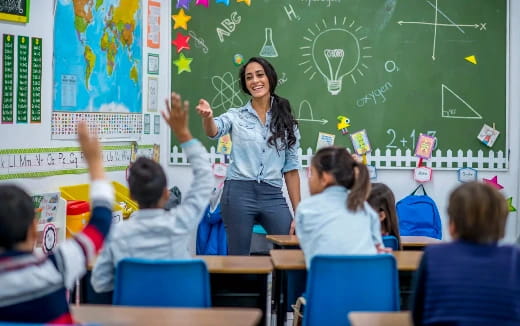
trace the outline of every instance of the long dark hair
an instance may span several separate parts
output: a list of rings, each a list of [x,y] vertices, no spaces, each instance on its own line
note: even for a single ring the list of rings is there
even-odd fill
[[[296,143],[295,128],[298,124],[292,113],[291,106],[288,100],[277,95],[275,91],[278,81],[278,76],[273,66],[266,60],[260,57],[251,57],[247,63],[242,66],[239,72],[240,84],[242,89],[246,94],[251,95],[247,88],[245,74],[246,67],[253,62],[260,64],[263,68],[268,79],[270,88],[269,91],[273,98],[271,107],[272,117],[270,127],[271,135],[268,140],[268,144],[280,150],[290,147]],[[276,140],[278,139],[282,140],[280,146],[278,146]]]
[[[369,173],[365,165],[356,161],[348,152],[345,148],[331,146],[333,147],[325,147],[319,150],[312,159],[312,165],[320,175],[325,172],[329,173],[333,175],[337,184],[342,186],[350,190],[347,200],[347,208],[353,211],[362,209],[370,191]]]
[[[367,201],[375,211],[379,214],[381,211],[385,213],[386,218],[381,222],[381,230],[397,238],[399,248],[401,248],[399,225],[398,217],[396,212],[395,203],[395,197],[391,189],[386,185],[382,183],[372,183],[371,187],[371,191]]]

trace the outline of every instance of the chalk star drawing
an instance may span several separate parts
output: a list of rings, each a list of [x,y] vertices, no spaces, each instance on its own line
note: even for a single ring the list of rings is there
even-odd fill
[[[434,22],[410,21],[398,21],[397,23],[402,26],[404,24],[427,25],[433,25],[434,27],[433,43],[432,56],[432,60],[436,60],[436,55],[437,27],[456,27],[462,34],[466,34],[462,28],[463,27],[469,27],[477,29],[481,31],[487,30],[486,25],[488,23],[470,24],[457,24],[451,19],[443,12],[439,9],[438,4],[438,0],[435,0],[435,4],[429,1],[425,1],[435,10]],[[449,24],[438,23],[438,14],[441,14],[444,18],[450,22]]]
[[[472,119],[482,119],[482,116],[470,105],[462,98],[452,90],[445,85],[441,83],[441,116],[444,118]],[[463,109],[467,112],[460,114],[455,108],[449,107],[445,100],[447,96],[445,94],[449,95],[450,94],[456,98],[460,103],[464,104]]]
[[[230,72],[226,72],[223,76],[213,76],[211,79],[212,84],[217,93],[211,102],[212,109],[217,109],[221,108],[225,109],[233,107],[239,107],[243,106],[243,102],[239,95],[240,93],[240,88],[238,85],[238,79],[235,79]]]
[[[355,73],[357,72],[361,77],[365,75],[363,69],[367,70],[368,66],[363,62],[373,56],[365,54],[371,47],[360,43],[367,42],[367,36],[363,35],[362,26],[357,26],[355,21],[348,22],[346,17],[338,18],[334,15],[333,20],[329,27],[324,18],[320,23],[316,23],[313,27],[307,28],[308,34],[302,38],[309,43],[300,47],[304,61],[298,64],[305,69],[304,74],[310,73],[309,81],[313,79],[318,71],[327,82],[327,89],[333,95],[339,94],[342,88],[342,84],[344,76],[350,76],[354,84],[357,84]]]
[[[312,107],[310,103],[306,100],[304,100],[300,102],[297,121],[310,122],[316,122],[321,124],[324,125],[328,123],[328,120],[324,119],[315,120],[314,117]],[[302,118],[301,113],[301,112],[304,107],[308,110],[309,116],[308,118]]]

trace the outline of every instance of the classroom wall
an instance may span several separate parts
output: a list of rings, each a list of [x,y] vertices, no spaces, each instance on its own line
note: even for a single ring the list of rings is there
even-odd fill
[[[44,38],[43,55],[42,98],[42,123],[38,125],[28,124],[0,125],[0,149],[77,146],[75,141],[50,140],[51,131],[52,85],[53,25],[48,23],[53,12],[54,1],[31,1],[30,24],[20,24],[0,22],[0,33],[8,33],[40,37]],[[519,207],[520,187],[519,163],[520,149],[517,141],[520,137],[520,131],[517,127],[520,122],[520,113],[518,109],[520,102],[520,95],[516,90],[520,88],[520,72],[518,60],[513,59],[520,57],[520,2],[510,0],[509,79],[509,124],[510,168],[508,172],[479,173],[479,178],[490,178],[497,174],[499,182],[505,187],[503,191],[506,196],[513,196],[513,204]],[[168,158],[169,134],[166,125],[161,121],[161,135],[143,135],[138,143],[145,144],[159,143],[161,147],[161,160],[164,164],[170,185],[177,185],[185,195],[193,178],[189,167],[167,166]],[[170,39],[171,35],[170,14],[170,1],[162,2],[161,15],[161,50],[152,52],[160,53],[159,98],[167,98],[170,87]],[[18,179],[0,181],[1,183],[12,182],[22,185],[32,193],[57,191],[59,186],[89,182],[87,175],[71,174],[51,177]],[[434,198],[438,205],[443,221],[446,222],[446,206],[450,191],[459,184],[455,171],[434,171],[433,180],[425,185],[428,194]],[[411,171],[393,170],[379,170],[377,181],[387,183],[394,191],[397,199],[401,199],[412,191],[415,187]],[[505,240],[512,243],[520,233],[520,226],[517,213],[510,213]],[[302,198],[308,197],[308,192],[306,171],[301,170]],[[111,172],[107,174],[110,179],[124,183],[125,179],[124,172]],[[147,103],[146,78],[143,84],[143,103]],[[149,49],[144,47],[143,59],[145,60]],[[444,238],[448,238],[446,224],[444,223]],[[147,1],[143,1],[143,14],[145,14]],[[143,76],[147,70],[143,61]],[[109,145],[126,143],[111,143]],[[494,82],[490,80],[490,85]]]

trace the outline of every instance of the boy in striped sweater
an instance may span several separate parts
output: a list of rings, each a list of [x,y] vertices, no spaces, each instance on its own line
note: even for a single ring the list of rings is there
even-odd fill
[[[82,121],[78,126],[79,141],[87,162],[91,179],[90,194],[92,211],[90,221],[83,231],[60,245],[54,253],[47,256],[34,254],[33,249],[37,234],[35,215],[31,197],[16,185],[0,185],[0,321],[11,321],[64,324],[73,322],[66,296],[66,291],[73,287],[74,281],[85,273],[88,264],[98,253],[110,228],[112,216],[111,208],[114,198],[112,186],[105,178],[99,142],[95,136],[90,135],[86,124]]]

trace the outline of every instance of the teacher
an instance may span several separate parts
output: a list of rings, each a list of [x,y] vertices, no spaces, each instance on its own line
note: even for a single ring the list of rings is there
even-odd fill
[[[215,118],[207,100],[201,99],[196,107],[197,112],[201,116],[205,133],[213,140],[229,133],[232,139],[231,163],[228,168],[221,201],[222,216],[227,231],[229,255],[249,255],[253,225],[256,221],[265,228],[268,234],[294,234],[294,226],[291,213],[282,192],[284,178],[293,210],[295,210],[300,200],[300,182],[299,173],[300,163],[297,151],[299,146],[300,134],[288,100],[275,94],[278,78],[273,66],[265,59],[253,56],[240,70],[239,74],[241,89],[252,97],[243,107],[230,109],[225,113]]]

